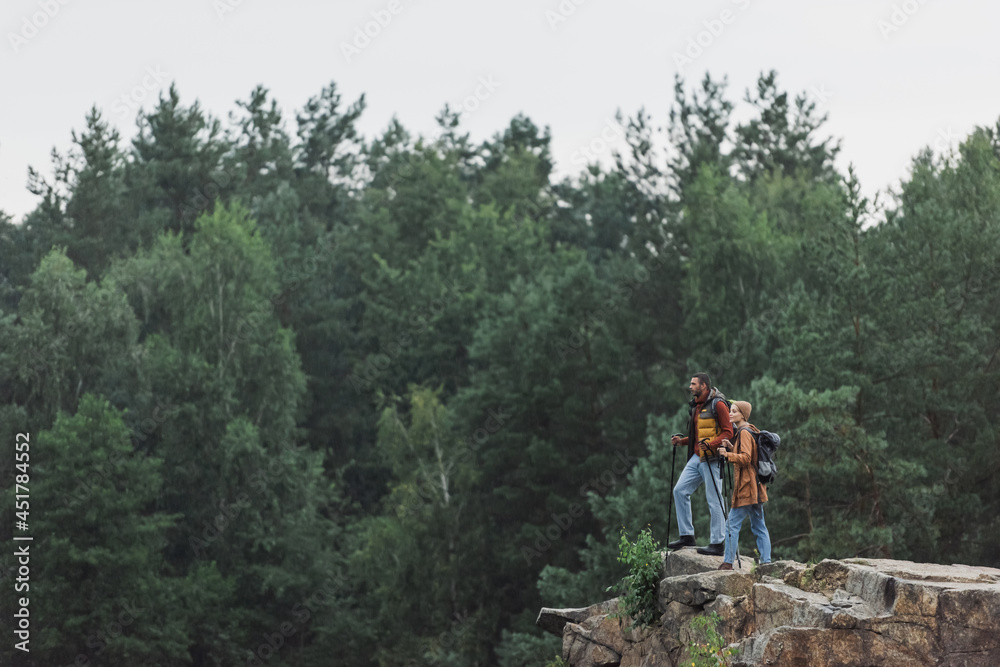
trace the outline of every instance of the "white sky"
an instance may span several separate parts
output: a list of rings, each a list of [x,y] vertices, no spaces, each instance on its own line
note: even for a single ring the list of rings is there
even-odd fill
[[[447,102],[459,108],[484,78],[500,83],[465,119],[465,127],[477,141],[503,129],[518,111],[551,130],[558,176],[579,172],[574,155],[598,137],[617,108],[631,116],[643,105],[658,125],[665,125],[671,102],[676,53],[682,53],[709,23],[719,35],[702,34],[705,49],[681,72],[691,85],[706,72],[729,78],[729,98],[736,103],[762,70],[777,69],[781,88],[792,93],[811,91],[829,117],[827,132],[842,139],[841,168],[853,161],[868,195],[897,182],[920,147],[953,145],[976,125],[994,125],[1000,115],[1000,44],[996,38],[1000,3],[972,0],[843,1],[731,0],[696,2],[637,0],[511,0],[500,2],[445,0],[369,0],[330,2],[243,0],[173,0],[159,3],[116,0],[4,0],[0,13],[0,208],[20,219],[37,201],[25,188],[28,164],[49,175],[51,148],[67,151],[72,129],[81,129],[88,109],[95,103],[129,140],[134,134],[134,113],[120,99],[146,96],[142,79],[151,85],[144,103],[150,108],[158,92],[176,80],[184,105],[196,100],[222,120],[259,83],[270,89],[294,133],[294,112],[332,80],[349,103],[365,92],[368,106],[358,126],[368,138],[382,131],[394,113],[412,133],[433,134],[435,116]],[[392,19],[349,63],[341,48],[380,11]],[[726,10],[729,24],[710,24]],[[146,72],[161,71],[159,83]]]

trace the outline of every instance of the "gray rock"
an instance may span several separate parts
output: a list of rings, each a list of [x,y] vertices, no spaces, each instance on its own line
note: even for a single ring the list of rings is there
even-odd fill
[[[718,595],[723,594],[735,597],[749,594],[755,580],[748,574],[741,574],[735,571],[714,571],[665,578],[660,583],[659,597],[661,611],[671,600],[692,606],[701,606],[715,599]]]
[[[536,620],[536,624],[542,629],[557,635],[562,635],[564,626],[569,622],[580,623],[591,617],[612,612],[617,608],[617,597],[610,600],[583,608],[566,608],[562,609],[542,608]]]
[[[753,588],[754,627],[757,632],[763,632],[784,626],[807,627],[822,627],[827,626],[834,612],[829,599],[818,593],[813,593],[782,584],[755,584]]]
[[[603,667],[617,667],[621,660],[621,654],[595,640],[592,631],[573,623],[567,623],[563,630],[563,656],[572,666]]]
[[[722,557],[698,554],[694,548],[685,548],[675,551],[664,553],[664,577],[673,577],[717,570],[722,561]]]
[[[628,630],[629,621],[608,616],[616,600],[581,609],[541,610],[538,625],[563,636],[563,657],[577,667],[647,667],[690,664],[689,643],[705,639],[692,625],[694,618],[706,613],[719,614],[718,633],[739,652],[730,663],[745,667],[761,665],[857,666],[880,665],[942,665],[950,667],[995,667],[1000,664],[1000,570],[962,565],[940,565],[873,559],[825,560],[814,566],[787,561],[758,566],[753,573],[715,570],[720,559],[685,550],[665,555],[658,599],[662,615],[654,627]]]
[[[933,660],[912,650],[905,646],[871,631],[782,626],[752,637],[739,644],[739,652],[732,664],[736,667],[754,667],[761,665],[823,667],[828,666],[847,667],[930,666],[936,664]]]

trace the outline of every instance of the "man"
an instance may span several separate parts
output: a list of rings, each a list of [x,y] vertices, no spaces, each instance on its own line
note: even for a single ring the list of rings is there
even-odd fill
[[[673,446],[688,446],[688,460],[673,490],[680,536],[678,540],[668,544],[668,548],[675,549],[695,545],[690,497],[702,483],[706,483],[706,495],[711,517],[710,530],[710,543],[707,547],[697,548],[698,553],[724,556],[725,532],[725,520],[721,500],[721,463],[717,454],[718,447],[723,441],[733,438],[733,432],[729,409],[721,392],[711,386],[711,381],[707,373],[697,373],[691,378],[690,387],[692,397],[687,437],[673,436],[671,440]]]
[[[768,500],[765,487],[758,481],[756,464],[758,459],[757,445],[750,431],[757,432],[757,428],[748,422],[753,406],[747,401],[734,401],[731,410],[731,420],[736,430],[734,445],[724,441],[718,452],[734,465],[735,478],[724,560],[719,570],[733,570],[732,564],[737,552],[740,530],[744,519],[749,518],[752,532],[755,536],[761,564],[771,562],[771,543],[764,519],[763,504]]]

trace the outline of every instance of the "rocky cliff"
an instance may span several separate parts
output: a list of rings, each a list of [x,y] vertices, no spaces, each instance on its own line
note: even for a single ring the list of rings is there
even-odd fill
[[[662,667],[692,664],[688,646],[703,635],[692,627],[692,619],[714,611],[722,618],[716,629],[737,653],[728,659],[734,667],[765,665],[822,667],[831,666],[1000,666],[1000,569],[865,559],[825,560],[813,567],[787,560],[754,567],[744,558],[742,570],[717,571],[721,558],[700,555],[690,548],[664,555],[659,594],[660,623],[651,628],[628,630],[630,621],[609,616],[616,608],[616,599],[580,609],[541,609],[537,625],[563,637],[563,659],[575,667]]]

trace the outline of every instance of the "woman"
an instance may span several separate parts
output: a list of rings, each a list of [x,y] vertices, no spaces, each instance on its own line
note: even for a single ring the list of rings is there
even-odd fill
[[[735,446],[727,440],[722,443],[718,452],[734,465],[734,488],[727,529],[728,533],[723,563],[719,570],[732,570],[738,544],[740,530],[744,519],[749,516],[752,531],[756,538],[761,563],[771,562],[771,545],[768,531],[764,520],[763,505],[767,500],[766,488],[758,482],[756,469],[757,457],[757,445],[750,431],[757,432],[757,428],[748,422],[752,407],[747,401],[733,401],[730,414],[734,430]]]

